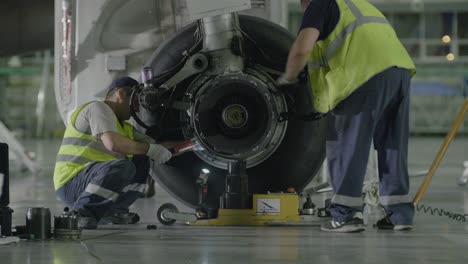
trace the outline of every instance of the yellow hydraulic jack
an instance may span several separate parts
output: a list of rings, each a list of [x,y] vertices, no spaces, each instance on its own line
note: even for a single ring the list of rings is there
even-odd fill
[[[247,225],[265,225],[279,223],[296,223],[302,220],[299,214],[299,196],[296,194],[285,193],[283,194],[253,194],[253,209],[219,209],[217,218],[204,220],[198,220],[192,224],[194,225],[200,226]]]
[[[165,225],[172,225],[177,221],[196,226],[243,226],[278,225],[318,225],[322,222],[321,217],[326,217],[327,215],[324,208],[316,210],[311,206],[305,209],[300,207],[300,196],[295,193],[271,193],[267,194],[254,194],[252,198],[253,203],[251,209],[217,209],[217,217],[208,219],[200,218],[194,213],[187,213],[179,212],[175,206],[169,203],[163,204],[159,209],[157,215],[159,221]],[[305,203],[311,203],[310,201]]]
[[[243,226],[247,225],[251,226],[266,225],[318,225],[321,221],[316,216],[327,216],[325,209],[315,210],[315,206],[310,199],[310,195],[318,190],[327,186],[320,186],[306,190],[301,194],[306,197],[306,201],[301,207],[301,199],[294,189],[289,189],[287,193],[279,193],[257,194],[249,195],[247,192],[247,178],[245,172],[245,163],[241,162],[233,162],[229,167],[229,172],[226,177],[226,193],[223,194],[220,200],[220,209],[208,209],[209,212],[202,212],[207,215],[199,215],[191,213],[186,213],[178,212],[177,208],[173,205],[168,203],[162,205],[159,209],[157,215],[158,219],[162,224],[171,225],[178,221],[198,226]],[[201,189],[199,200],[202,205],[204,200],[203,196],[207,191],[202,190],[207,178],[202,174]]]

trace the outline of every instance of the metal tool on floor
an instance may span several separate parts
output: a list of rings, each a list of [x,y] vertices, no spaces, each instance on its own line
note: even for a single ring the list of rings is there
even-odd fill
[[[81,235],[81,229],[78,228],[78,216],[74,214],[68,214],[64,213],[64,214],[58,216],[54,216],[54,237],[57,239],[67,240],[68,239],[80,239]]]
[[[49,208],[41,207],[36,207],[34,208],[28,208],[26,215],[26,225],[22,226],[16,226],[14,234],[22,239],[33,240],[45,240],[54,238],[62,240],[75,239],[80,239],[81,235],[81,229],[78,228],[78,216],[75,214],[67,213],[67,211],[58,216],[54,216],[54,229],[52,229],[51,222],[51,213]]]
[[[27,233],[33,235],[34,239],[38,239],[42,240],[51,238],[52,235],[51,230],[52,229],[51,224],[51,213],[49,208],[41,207],[36,207],[34,208],[29,208],[26,215],[26,227]]]

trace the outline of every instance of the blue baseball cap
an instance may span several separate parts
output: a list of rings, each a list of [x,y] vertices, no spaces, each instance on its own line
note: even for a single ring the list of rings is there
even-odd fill
[[[107,90],[107,94],[115,88],[120,87],[133,87],[139,84],[136,80],[130,77],[126,76],[122,77],[121,77],[114,79],[110,85]]]

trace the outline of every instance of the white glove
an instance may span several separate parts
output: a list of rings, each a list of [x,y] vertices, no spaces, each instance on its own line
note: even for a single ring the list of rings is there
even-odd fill
[[[297,79],[291,80],[286,79],[285,75],[284,74],[282,75],[278,78],[276,82],[278,83],[276,84],[280,86],[283,85],[291,85],[297,83],[298,81]]]
[[[162,164],[166,162],[172,157],[172,153],[169,150],[158,144],[150,144],[146,155],[155,162],[159,164]]]

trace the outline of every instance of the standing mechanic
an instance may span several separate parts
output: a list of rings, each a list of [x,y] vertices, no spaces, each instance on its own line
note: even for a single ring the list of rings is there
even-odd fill
[[[129,213],[128,208],[135,200],[143,195],[147,189],[150,163],[148,158],[159,164],[167,162],[171,157],[171,152],[159,144],[150,144],[145,142],[155,142],[150,138],[138,132],[126,121],[131,117],[130,104],[130,98],[133,86],[138,85],[137,81],[129,77],[122,77],[114,80],[108,89],[105,101],[94,101],[80,106],[72,115],[66,129],[62,144],[57,157],[54,175],[54,185],[57,193],[61,200],[74,209],[71,213],[78,214],[79,227],[87,229],[95,229],[99,220],[119,224],[136,223],[140,218],[134,213]]]
[[[415,71],[415,66],[393,29],[381,12],[365,0],[302,0],[301,4],[305,12],[300,31],[290,51],[285,72],[278,80],[278,85],[293,84],[306,63],[316,112],[328,113],[327,156],[334,194],[330,208],[333,219],[321,227],[322,231],[343,232],[356,232],[364,230],[362,212],[362,188],[372,140],[377,151],[380,183],[380,200],[386,211],[387,217],[377,222],[377,227],[383,229],[407,230],[412,228],[414,209],[409,196],[409,180],[407,166],[409,94],[410,80]]]

